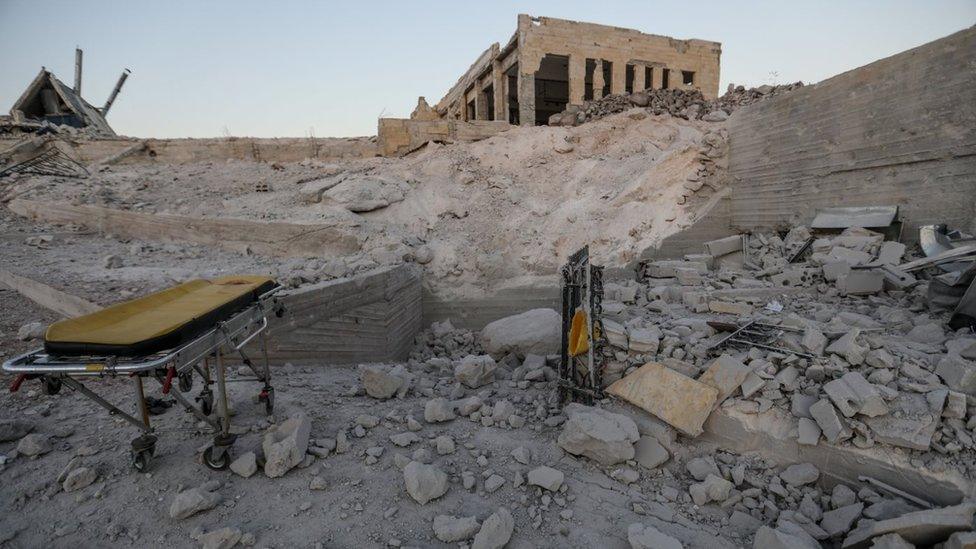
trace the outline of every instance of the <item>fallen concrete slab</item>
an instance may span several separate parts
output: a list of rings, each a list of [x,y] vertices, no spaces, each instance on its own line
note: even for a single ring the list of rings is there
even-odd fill
[[[852,445],[838,446],[822,443],[815,446],[799,445],[796,436],[797,420],[784,411],[774,408],[760,414],[747,414],[731,408],[720,408],[711,414],[704,426],[704,433],[696,441],[714,443],[727,450],[738,453],[759,452],[766,458],[782,465],[797,463],[812,463],[822,471],[822,482],[829,487],[838,483],[860,486],[858,476],[867,475],[937,505],[954,505],[964,499],[976,497],[976,483],[957,471],[950,470],[936,472],[913,465],[905,453],[891,451],[890,447],[878,445],[863,450]]]
[[[702,427],[718,397],[719,391],[715,388],[685,376],[658,363],[650,362],[608,387],[607,392],[639,407],[664,421],[687,435],[694,437],[702,433]]]
[[[91,228],[101,233],[156,242],[193,243],[276,257],[318,257],[331,254],[351,254],[361,249],[357,236],[339,226],[264,222],[227,218],[200,218],[163,214],[147,214],[93,206],[80,206],[64,203],[14,199],[7,207],[16,214],[41,222],[79,225]]]
[[[0,270],[0,284],[4,285],[41,306],[57,313],[67,318],[82,316],[99,310],[103,307],[76,296],[68,294],[37,281],[17,275],[5,270]]]
[[[972,530],[973,524],[973,516],[976,511],[976,503],[965,503],[950,507],[913,512],[894,518],[871,523],[857,528],[848,535],[843,544],[843,549],[857,549],[866,547],[874,537],[894,533],[898,534],[907,541],[918,546],[930,546],[945,540],[955,532]]]

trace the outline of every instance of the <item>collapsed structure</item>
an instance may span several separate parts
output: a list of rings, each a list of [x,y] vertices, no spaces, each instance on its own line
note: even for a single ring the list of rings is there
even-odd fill
[[[111,417],[86,416],[73,394],[0,393],[0,497],[12,510],[0,517],[0,544],[205,545],[437,546],[458,543],[479,549],[523,546],[738,547],[965,547],[973,544],[976,489],[976,242],[976,112],[976,74],[971,69],[976,30],[972,28],[812,85],[735,88],[718,99],[698,90],[627,90],[562,110],[556,126],[518,127],[504,120],[450,119],[422,101],[411,120],[390,122],[407,136],[386,159],[369,140],[65,140],[64,152],[89,168],[80,173],[16,170],[2,181],[1,283],[0,350],[4,359],[39,344],[48,323],[189,279],[252,271],[281,281],[285,313],[269,320],[271,360],[279,380],[275,416],[266,416],[237,382],[228,388],[236,440],[228,475],[186,465],[185,457],[208,452],[206,423],[167,412],[170,397],[153,391],[154,424],[186,435],[161,439],[155,475],[133,475],[118,465],[129,445]],[[249,368],[228,368],[229,382],[247,380]],[[431,138],[424,128],[442,128],[447,138]],[[103,515],[107,507],[127,509],[126,516]],[[105,379],[122,391],[125,379]]]
[[[388,118],[380,120],[378,131],[381,155],[403,154],[428,141],[448,142],[473,140],[507,129],[509,124],[527,126],[548,124],[551,117],[570,106],[600,99],[607,95],[639,92],[643,90],[699,90],[707,100],[718,97],[721,43],[695,39],[683,40],[617,27],[520,14],[516,31],[504,46],[495,43],[485,50],[433,108],[421,97],[409,120]]]
[[[7,133],[17,134],[30,133],[55,133],[67,131],[81,131],[92,137],[112,137],[116,135],[105,118],[131,71],[125,69],[103,107],[99,108],[93,106],[82,97],[82,65],[83,53],[81,49],[76,49],[76,57],[74,87],[69,87],[57,78],[54,74],[43,67],[11,108],[9,117],[0,121],[0,134]]]

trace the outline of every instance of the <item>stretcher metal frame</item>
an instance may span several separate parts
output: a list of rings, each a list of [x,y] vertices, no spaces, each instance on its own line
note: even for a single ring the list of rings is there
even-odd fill
[[[270,415],[274,407],[274,390],[272,386],[267,344],[268,314],[281,316],[285,310],[276,295],[283,287],[275,286],[254,301],[194,339],[176,348],[143,357],[93,356],[52,356],[42,348],[18,356],[3,363],[2,370],[17,376],[10,386],[11,392],[16,392],[24,380],[40,379],[45,393],[56,394],[65,385],[77,391],[107,410],[110,415],[116,415],[138,428],[142,434],[132,441],[132,464],[140,472],[149,470],[158,437],[150,423],[142,378],[151,377],[161,383],[163,394],[171,394],[191,414],[214,428],[214,444],[203,452],[203,461],[209,468],[226,469],[231,462],[229,451],[236,438],[230,431],[230,418],[227,401],[225,351],[240,354],[243,362],[263,385],[258,399],[265,404],[266,413]],[[130,376],[134,381],[140,418],[123,411],[82,384],[79,378],[113,377]],[[260,338],[260,346],[263,357],[263,368],[256,368],[242,349],[256,338]],[[193,388],[193,372],[198,372],[204,382],[204,387],[193,403],[187,393]],[[211,387],[214,383],[216,377],[218,417],[212,417],[214,397]],[[216,375],[211,376],[210,358],[215,362]]]

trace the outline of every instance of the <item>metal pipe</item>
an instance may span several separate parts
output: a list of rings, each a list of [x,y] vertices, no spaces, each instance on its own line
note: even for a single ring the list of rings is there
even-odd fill
[[[76,47],[75,56],[75,68],[74,91],[79,97],[81,96],[82,86],[82,73],[83,51],[79,48]]]
[[[115,87],[101,110],[103,117],[107,115],[112,105],[120,92],[123,85],[131,71],[126,68],[120,76]]]

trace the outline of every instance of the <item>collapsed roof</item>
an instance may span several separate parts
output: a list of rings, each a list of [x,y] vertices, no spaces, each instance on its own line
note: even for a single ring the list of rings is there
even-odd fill
[[[100,135],[111,136],[116,135],[100,110],[87,102],[71,87],[60,81],[53,73],[43,68],[12,107],[10,112],[14,125],[28,125],[32,122],[37,123],[47,122],[56,126],[64,125],[76,128],[87,128]]]

